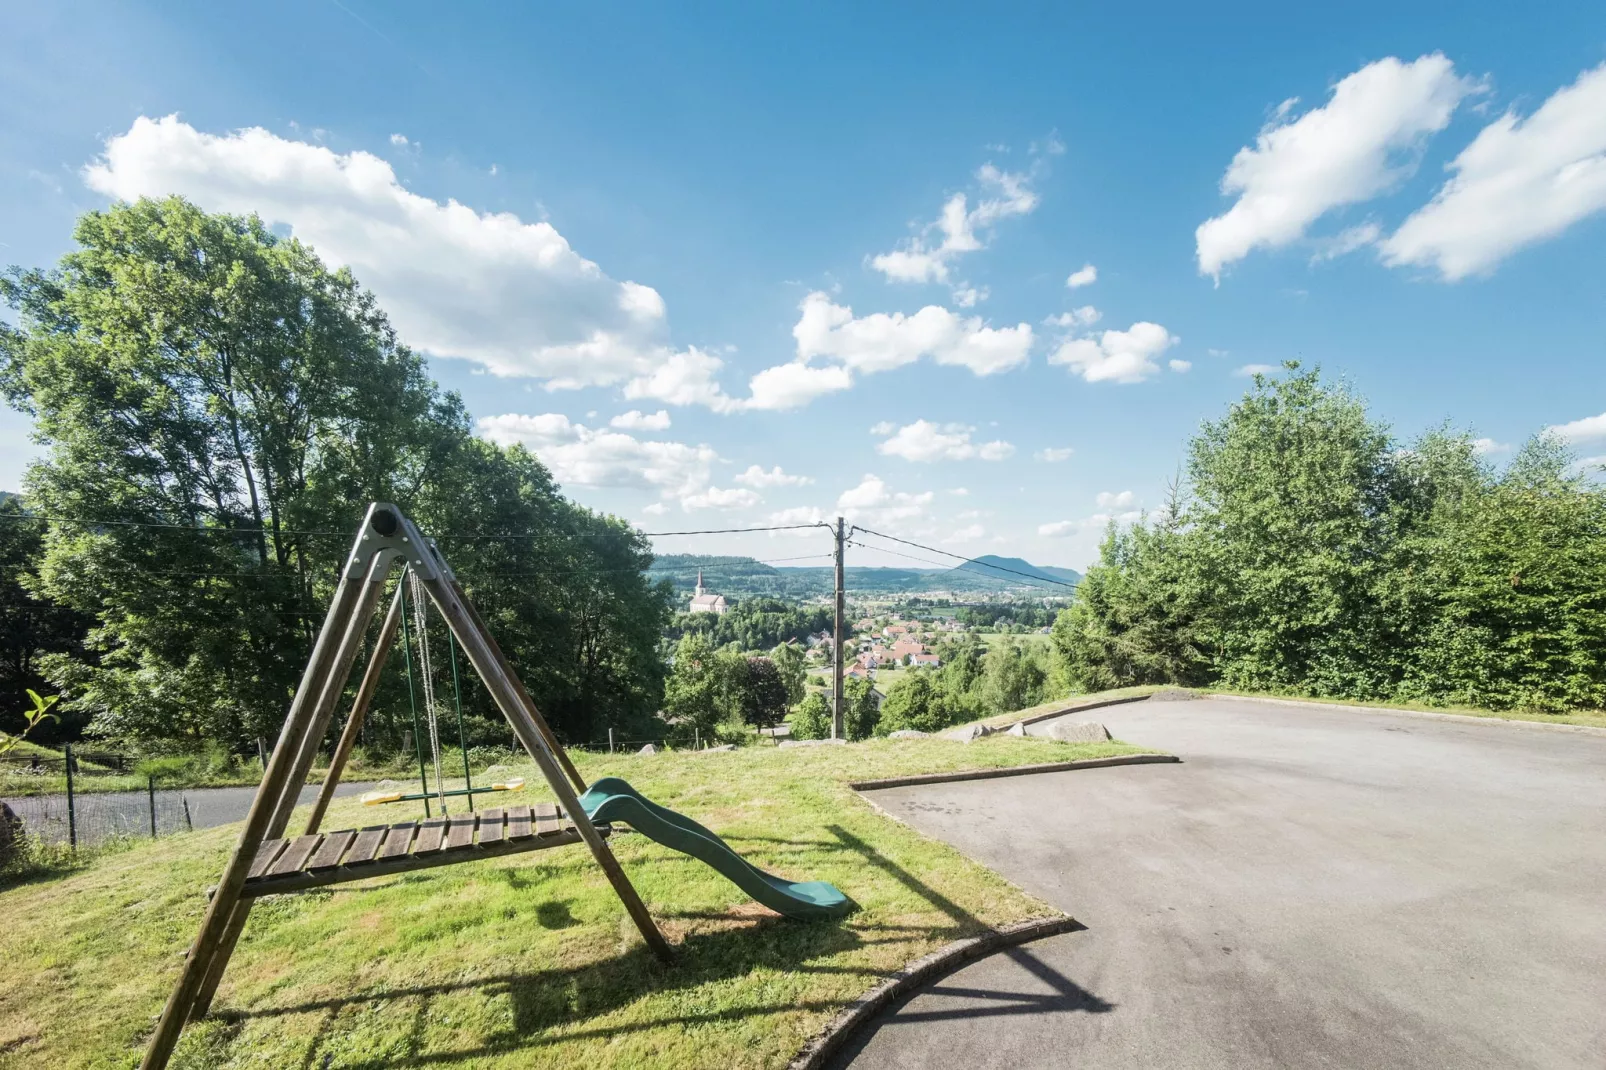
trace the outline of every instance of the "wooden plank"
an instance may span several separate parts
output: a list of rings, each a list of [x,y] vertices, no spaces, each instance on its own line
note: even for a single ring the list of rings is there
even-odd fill
[[[372,861],[387,831],[387,826],[369,826],[357,833],[355,841],[346,855],[345,865],[360,865]]]
[[[529,806],[515,806],[508,811],[508,820],[507,839],[514,840],[527,838],[532,835],[531,822],[531,811]]]
[[[264,875],[288,843],[285,839],[264,840],[260,845],[249,870],[247,879],[255,879]]]
[[[412,838],[417,826],[416,822],[392,825],[387,831],[378,855],[379,860],[391,859],[408,855]]]
[[[421,823],[417,838],[414,844],[413,853],[418,854],[429,853],[440,849],[447,822],[447,818],[430,818]]]
[[[536,834],[540,836],[556,835],[562,828],[559,809],[554,803],[544,802],[534,805],[535,828]]]
[[[305,869],[320,869],[332,867],[338,864],[356,835],[355,830],[342,830],[327,834],[322,842],[306,864]]]
[[[499,808],[492,808],[481,813],[479,825],[479,845],[486,846],[497,843],[504,839],[504,824],[505,818],[504,811]]]
[[[450,850],[459,850],[473,845],[477,818],[473,813],[464,815],[457,815],[450,818],[446,836],[445,849]]]
[[[322,837],[317,833],[295,837],[268,870],[268,876],[276,876],[301,871]]]

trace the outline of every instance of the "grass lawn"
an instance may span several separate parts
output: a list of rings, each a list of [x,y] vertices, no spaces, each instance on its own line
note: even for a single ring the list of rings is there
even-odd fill
[[[844,785],[851,780],[1136,753],[1126,744],[1080,745],[998,736],[967,745],[932,739],[793,749],[755,747],[715,754],[575,755],[584,776],[622,775],[649,796],[712,827],[757,865],[791,878],[830,880],[860,907],[840,921],[799,923],[772,916],[707,867],[630,833],[615,838],[615,851],[679,954],[673,967],[653,960],[584,848],[569,847],[259,900],[209,1020],[187,1031],[175,1067],[780,1067],[836,1012],[884,976],[952,939],[1053,911],[991,871],[877,812]],[[237,830],[229,827],[136,844],[78,872],[1,891],[0,1067],[131,1067],[171,986],[202,913],[204,889],[216,880]],[[346,799],[332,806],[326,829],[405,819],[403,807],[368,808]],[[531,801],[542,796],[532,788],[497,801]]]

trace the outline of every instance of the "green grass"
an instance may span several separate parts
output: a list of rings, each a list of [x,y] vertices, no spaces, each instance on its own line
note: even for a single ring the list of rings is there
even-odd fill
[[[1251,692],[1221,689],[1200,689],[1195,692],[1205,697],[1211,695],[1227,698],[1243,695],[1254,697],[1277,698],[1331,705],[1364,707],[1382,710],[1405,710],[1462,715],[1490,719],[1513,720],[1552,724],[1565,724],[1606,728],[1606,710],[1575,710],[1565,714],[1555,714],[1532,710],[1503,710],[1412,702],[1381,702],[1339,698],[1309,696],[1304,694]]]
[[[844,786],[852,780],[1133,753],[1142,749],[1118,743],[1074,746],[1045,740],[994,737],[969,745],[931,739],[792,749],[754,747],[720,754],[575,755],[585,776],[622,775],[650,796],[709,825],[758,865],[788,877],[830,880],[857,902],[859,910],[838,922],[793,923],[759,908],[710,869],[634,834],[615,839],[616,854],[678,951],[668,968],[651,958],[585,850],[574,846],[259,901],[209,1020],[187,1032],[174,1065],[191,1068],[254,1067],[780,1067],[836,1012],[879,980],[949,940],[1053,911],[984,867],[884,816]],[[1,893],[0,1067],[131,1067],[170,987],[237,830],[224,828],[137,844],[61,878],[36,880]],[[346,799],[335,804],[325,827],[347,827],[408,817],[402,807],[370,808]],[[498,801],[531,801],[540,793],[528,790]]]

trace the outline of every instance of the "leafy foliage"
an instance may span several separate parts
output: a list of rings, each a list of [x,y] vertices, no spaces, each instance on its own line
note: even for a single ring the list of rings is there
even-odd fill
[[[834,621],[833,610],[829,607],[814,605],[799,605],[773,598],[753,598],[740,602],[724,614],[704,613],[685,613],[677,615],[670,629],[670,635],[675,638],[694,633],[702,635],[715,645],[737,644],[743,651],[763,651],[782,643],[803,641],[809,634],[831,629]]]
[[[651,720],[662,690],[656,640],[668,615],[668,587],[649,583],[650,547],[636,531],[565,501],[542,464],[520,448],[502,449],[474,437],[460,401],[427,379],[421,359],[400,343],[373,298],[345,271],[330,272],[305,245],[275,237],[258,219],[206,214],[179,198],[117,205],[79,220],[76,249],[52,272],[12,270],[0,285],[20,324],[0,332],[0,383],[12,404],[31,413],[49,454],[27,474],[28,503],[41,514],[89,521],[49,526],[36,566],[38,593],[93,619],[85,658],[66,651],[42,659],[42,671],[99,735],[187,751],[216,740],[234,748],[277,730],[332,591],[337,565],[366,501],[395,501],[438,537],[479,608],[560,736],[582,740]],[[408,719],[396,672],[376,700],[366,739],[398,743]],[[469,716],[493,717],[485,695],[470,687]],[[463,532],[518,533],[512,539],[452,540]]]
[[[806,697],[793,715],[790,723],[793,737],[800,740],[830,738],[832,723],[832,714],[830,702],[822,692],[814,692]]]
[[[1177,499],[1159,521],[1109,533],[1074,605],[1059,616],[1053,635],[1059,669],[1076,687],[1095,689],[1144,683],[1223,684],[1232,687],[1367,699],[1393,699],[1555,711],[1606,706],[1606,488],[1578,473],[1564,444],[1544,436],[1529,443],[1501,473],[1478,457],[1469,436],[1435,429],[1405,449],[1367,415],[1360,398],[1291,362],[1282,378],[1257,377],[1255,386],[1222,420],[1206,424],[1190,450],[1188,503]]]

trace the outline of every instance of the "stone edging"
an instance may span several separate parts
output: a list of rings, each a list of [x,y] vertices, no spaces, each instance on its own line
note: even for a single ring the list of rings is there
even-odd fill
[[[1034,919],[990,931],[978,936],[957,940],[915,961],[871,989],[840,1013],[800,1051],[788,1065],[788,1070],[821,1070],[857,1030],[893,1002],[924,984],[986,955],[1040,938],[1079,930],[1083,927],[1071,916],[1061,915]]]
[[[948,773],[924,774],[848,783],[851,789],[859,791],[906,786],[955,782],[1114,766],[1180,762],[1179,758],[1173,755],[1144,753],[1111,757],[963,771]]]
[[[1021,719],[997,730],[1006,732],[1015,724],[1028,725],[1104,707],[1150,700],[1152,696],[1148,694],[1101,700],[1080,705],[1067,707]]]
[[[1390,707],[1361,706],[1211,691],[1197,693],[1200,699],[1219,698],[1309,709],[1414,717],[1483,725],[1493,724],[1516,728],[1525,728],[1549,731],[1563,731],[1606,737],[1606,728],[1592,726],[1550,723],[1495,717],[1483,717],[1461,714]]]

